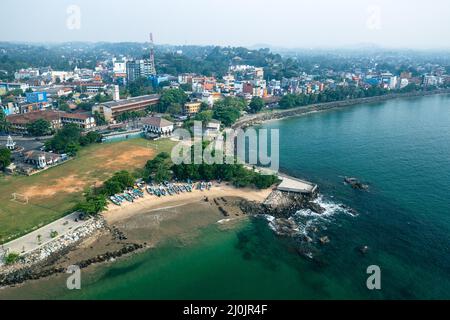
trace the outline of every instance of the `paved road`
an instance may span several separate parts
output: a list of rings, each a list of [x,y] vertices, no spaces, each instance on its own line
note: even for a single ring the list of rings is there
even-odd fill
[[[72,230],[84,225],[88,221],[80,221],[76,222],[75,219],[78,217],[79,213],[73,213],[60,219],[37,230],[30,233],[22,237],[0,246],[0,251],[5,251],[14,252],[22,254],[30,252],[51,241],[55,239],[50,236],[51,231],[55,231],[58,233],[58,237],[63,235]],[[38,241],[38,235],[41,235],[40,244]]]
[[[24,151],[35,150],[36,150],[40,148],[45,145],[44,144],[45,139],[39,140],[39,141],[34,138],[14,137],[16,136],[12,137],[14,142],[16,142],[17,147],[23,147]],[[6,146],[7,138],[9,137],[5,136],[0,136],[0,146]]]

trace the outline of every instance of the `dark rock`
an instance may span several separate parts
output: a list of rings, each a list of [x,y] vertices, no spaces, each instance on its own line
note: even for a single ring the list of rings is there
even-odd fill
[[[344,182],[349,185],[354,189],[361,190],[368,190],[369,186],[366,184],[364,184],[357,179],[355,178],[346,178],[348,177],[344,178]]]
[[[367,246],[363,246],[359,248],[360,253],[365,254],[367,254],[369,250],[369,247]]]
[[[330,240],[328,236],[323,236],[325,237],[322,237],[319,239],[321,243],[322,244],[324,245],[330,243]]]

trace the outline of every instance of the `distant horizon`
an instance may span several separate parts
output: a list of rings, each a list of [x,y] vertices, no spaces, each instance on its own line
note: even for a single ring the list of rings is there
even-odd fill
[[[336,51],[345,50],[368,50],[372,49],[385,50],[410,51],[424,52],[435,51],[450,51],[450,46],[432,47],[427,48],[413,47],[402,47],[386,46],[373,43],[358,43],[346,45],[334,46],[294,47],[280,46],[267,43],[243,45],[245,44],[230,45],[216,44],[212,43],[208,44],[186,43],[182,44],[178,43],[155,43],[156,47],[160,46],[187,47],[191,46],[204,47],[220,47],[224,48],[228,47],[235,48],[245,48],[253,50],[258,49],[283,50],[291,51],[302,50],[338,50]],[[100,40],[96,41],[86,40],[64,41],[33,41],[11,40],[0,40],[0,43],[35,45],[47,45],[70,44],[137,44],[148,45],[150,41],[131,41],[127,40],[119,41],[104,41]]]
[[[0,21],[0,27],[6,31],[0,37],[0,41],[50,43],[79,42],[108,42],[112,43],[148,41],[150,31],[154,34],[155,43],[174,45],[207,45],[252,47],[259,44],[266,44],[271,47],[293,49],[341,48],[358,46],[366,43],[389,49],[438,50],[450,48],[450,21],[450,2],[446,0],[434,0],[427,3],[417,0],[340,0],[318,0],[313,2],[301,0],[280,0],[276,3],[269,0],[197,0],[191,1],[181,0],[161,1],[129,0],[125,3],[119,0],[56,0],[2,0],[2,12],[6,13]]]

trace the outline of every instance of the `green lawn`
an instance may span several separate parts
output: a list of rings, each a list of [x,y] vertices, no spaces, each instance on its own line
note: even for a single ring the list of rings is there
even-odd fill
[[[108,178],[115,172],[121,170],[127,170],[131,171],[137,168],[142,168],[148,160],[152,158],[158,153],[165,151],[170,153],[172,147],[175,143],[169,140],[151,141],[139,138],[126,141],[92,145],[81,150],[76,158],[66,163],[29,177],[25,176],[0,176],[0,243],[7,242],[55,220],[67,214],[82,197],[83,191],[87,188],[100,183]],[[13,193],[26,194],[29,198],[29,204],[24,204],[11,201]]]

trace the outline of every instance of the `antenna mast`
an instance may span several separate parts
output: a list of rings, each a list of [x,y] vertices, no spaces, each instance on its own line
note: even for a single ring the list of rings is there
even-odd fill
[[[156,75],[155,59],[154,50],[154,46],[153,33],[150,33],[150,62],[149,73],[152,75]]]

